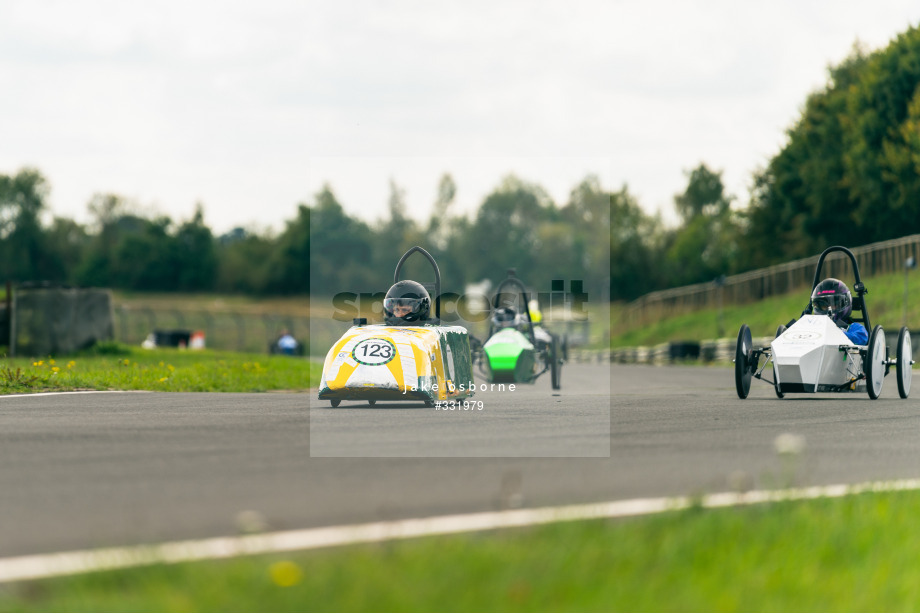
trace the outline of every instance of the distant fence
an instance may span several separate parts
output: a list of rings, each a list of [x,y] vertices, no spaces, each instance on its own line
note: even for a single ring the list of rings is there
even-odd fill
[[[131,307],[120,305],[114,308],[115,336],[118,341],[130,345],[140,345],[153,331],[200,331],[204,333],[207,348],[225,350],[262,353],[268,352],[269,345],[277,339],[283,329],[288,330],[299,342],[309,345],[309,318],[301,316],[250,313],[231,311],[167,309],[163,308]]]
[[[624,322],[627,326],[640,325],[705,308],[717,308],[721,302],[736,304],[757,301],[770,296],[785,293],[798,288],[811,287],[819,255],[727,277],[723,283],[709,282],[654,292],[643,296],[629,304],[624,310]],[[862,279],[878,275],[903,271],[907,258],[912,257],[917,261],[920,254],[920,234],[905,237],[850,249],[856,257]],[[822,277],[837,277],[849,283],[852,278],[851,264],[845,254],[838,252],[827,255],[822,269]]]

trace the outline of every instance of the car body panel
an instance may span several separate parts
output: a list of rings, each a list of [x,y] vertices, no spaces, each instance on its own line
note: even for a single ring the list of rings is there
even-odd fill
[[[773,362],[780,391],[788,392],[865,391],[865,382],[853,382],[862,371],[862,358],[860,354],[847,348],[859,349],[827,315],[805,315],[782,333],[771,344]]]
[[[371,325],[351,327],[328,352],[324,364],[319,390],[319,398],[333,400],[395,400],[418,399],[433,402],[464,398],[472,395],[472,367],[468,334],[465,328],[457,326],[404,326]]]
[[[490,382],[531,382],[535,375],[535,347],[524,334],[513,328],[506,328],[497,332],[482,346],[486,359],[486,367]]]

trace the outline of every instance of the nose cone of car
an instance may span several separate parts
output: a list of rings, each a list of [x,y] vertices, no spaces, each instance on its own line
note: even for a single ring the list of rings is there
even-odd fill
[[[783,390],[806,392],[817,392],[819,384],[826,386],[844,385],[850,379],[847,368],[850,361],[846,352],[840,350],[840,346],[854,345],[829,317],[809,315],[803,317],[771,343],[776,376]]]
[[[486,357],[487,368],[492,382],[528,382],[533,376],[535,357],[534,347],[524,335],[518,331],[510,328],[497,333],[482,347]]]

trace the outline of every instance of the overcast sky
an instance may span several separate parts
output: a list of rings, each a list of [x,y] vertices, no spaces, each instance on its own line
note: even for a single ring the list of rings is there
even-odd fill
[[[177,222],[191,217],[197,202],[204,204],[205,220],[218,234],[236,226],[280,229],[327,181],[347,210],[372,222],[385,215],[391,180],[402,188],[412,216],[427,219],[441,174],[450,172],[457,184],[457,212],[473,211],[508,172],[544,187],[559,205],[587,173],[598,174],[605,188],[615,190],[626,184],[645,209],[673,219],[673,196],[687,186],[685,172],[702,162],[722,172],[729,191],[746,204],[751,175],[780,149],[808,94],[826,85],[827,67],[843,60],[857,39],[874,51],[920,20],[920,2],[904,0],[800,0],[470,1],[303,1],[217,2],[0,0],[0,173],[11,174],[26,166],[37,167],[51,182],[50,206],[53,214],[89,222],[86,205],[95,192],[116,193],[137,201],[145,212],[167,214]]]

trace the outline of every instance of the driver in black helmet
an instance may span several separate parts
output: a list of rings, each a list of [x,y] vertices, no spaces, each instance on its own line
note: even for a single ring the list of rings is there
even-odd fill
[[[493,313],[492,318],[492,323],[495,330],[499,330],[510,327],[515,328],[519,326],[521,322],[521,318],[512,307],[498,307]]]
[[[389,290],[383,302],[386,324],[397,326],[406,326],[423,325],[429,318],[431,302],[428,292],[420,283],[409,280],[396,282]]]
[[[850,316],[852,312],[852,296],[846,284],[836,278],[828,278],[819,283],[814,289],[811,298],[811,305],[812,313],[819,315],[827,315],[841,328],[849,339],[856,345],[867,345],[869,336],[864,324],[850,321]]]

